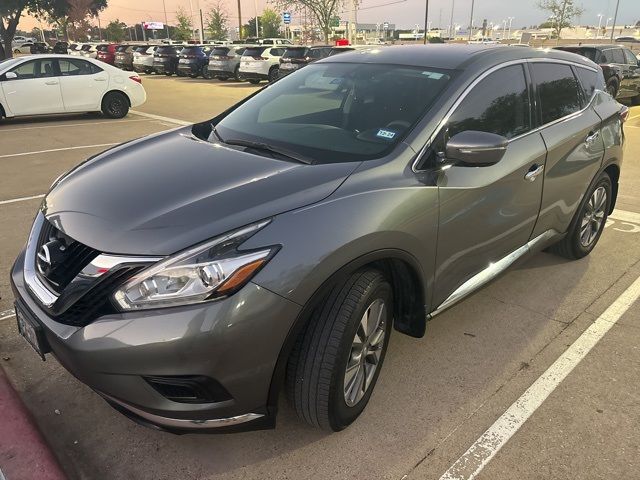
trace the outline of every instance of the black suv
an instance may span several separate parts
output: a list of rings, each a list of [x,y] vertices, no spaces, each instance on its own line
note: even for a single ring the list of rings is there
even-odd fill
[[[169,46],[161,46],[157,48],[154,54],[153,65],[153,69],[157,75],[164,73],[165,75],[170,76],[175,73],[177,73],[179,54],[183,48],[183,47],[167,45]]]
[[[181,76],[188,76],[195,78],[201,75],[205,78],[208,78],[208,72],[209,54],[211,53],[212,47],[203,45],[194,45],[183,48],[178,57],[177,73]]]
[[[302,46],[288,47],[284,54],[280,60],[279,72],[278,74],[280,78],[285,76],[292,72],[305,66],[312,62],[329,56],[333,46],[328,46],[318,46],[308,47]]]
[[[617,99],[625,99],[630,100],[635,104],[640,104],[640,62],[636,57],[631,50],[623,46],[615,45],[581,45],[579,46],[569,46],[555,47],[556,49],[570,52],[578,54],[590,59],[599,65],[603,71],[606,83],[607,92]]]

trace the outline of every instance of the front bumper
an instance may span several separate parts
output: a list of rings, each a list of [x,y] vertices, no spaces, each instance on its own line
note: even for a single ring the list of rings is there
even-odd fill
[[[300,311],[300,306],[251,282],[233,296],[223,300],[200,305],[106,315],[84,327],[75,327],[57,322],[44,311],[31,295],[25,284],[23,272],[24,252],[18,258],[12,269],[11,281],[16,300],[40,325],[53,354],[67,370],[102,396],[113,406],[137,422],[172,432],[253,430],[274,427],[276,408],[268,406],[269,391],[278,356],[289,331]],[[194,375],[203,376],[216,380],[229,394],[226,398],[208,403],[185,403],[167,399],[144,378],[159,376],[173,377]]]

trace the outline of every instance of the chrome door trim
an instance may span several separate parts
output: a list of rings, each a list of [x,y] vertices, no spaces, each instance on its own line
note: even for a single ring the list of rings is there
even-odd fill
[[[545,243],[559,233],[555,230],[551,229],[538,236],[494,263],[492,263],[483,270],[476,274],[461,285],[432,312],[428,315],[428,319],[432,318],[457,303],[489,282],[494,279],[527,253],[535,252],[539,246]]]
[[[508,61],[494,66],[485,71],[469,84],[447,112],[443,118],[438,124],[423,147],[419,151],[411,166],[413,173],[418,173],[426,171],[428,169],[418,169],[417,165],[435,138],[449,121],[450,117],[465,99],[474,87],[488,76],[498,70],[514,65],[532,63],[556,63],[583,68],[597,72],[597,69],[583,64],[559,59],[539,58],[527,58]],[[596,89],[591,97],[582,109],[543,125],[538,126],[520,135],[514,137],[508,140],[509,143],[538,132],[543,129],[558,123],[569,120],[581,114],[589,108],[594,98],[601,90]]]

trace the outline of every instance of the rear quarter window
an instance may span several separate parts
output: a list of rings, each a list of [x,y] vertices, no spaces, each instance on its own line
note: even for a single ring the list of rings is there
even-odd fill
[[[592,70],[580,67],[575,67],[576,72],[584,94],[585,99],[588,101],[592,98],[596,90],[600,90],[604,91],[605,89],[604,79],[602,73]]]
[[[551,63],[535,63],[531,65],[534,80],[538,93],[542,118],[542,124],[546,124],[576,112],[582,108],[581,95],[581,86],[574,75],[570,65]]]
[[[285,48],[273,48],[270,50],[270,54],[273,56],[274,56],[278,57],[283,55],[285,51]]]

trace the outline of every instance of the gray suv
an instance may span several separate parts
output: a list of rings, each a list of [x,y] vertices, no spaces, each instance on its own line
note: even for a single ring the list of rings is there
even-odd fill
[[[347,427],[364,410],[379,376],[392,330],[415,337],[423,337],[428,320],[478,289],[523,257],[546,248],[573,260],[590,254],[616,201],[624,135],[622,125],[629,112],[606,93],[601,71],[590,60],[570,53],[505,47],[433,45],[396,47],[348,53],[321,60],[269,86],[208,121],[126,143],[87,160],[54,183],[38,211],[26,246],[11,271],[19,330],[42,358],[50,351],[60,363],[122,413],[139,422],[173,432],[273,428],[282,387],[301,418],[313,426],[336,431]]]

